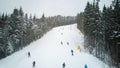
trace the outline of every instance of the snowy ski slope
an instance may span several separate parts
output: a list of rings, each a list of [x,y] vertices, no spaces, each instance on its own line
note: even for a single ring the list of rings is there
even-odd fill
[[[0,68],[33,68],[32,66],[32,62],[35,61],[36,61],[36,63],[35,68],[62,68],[62,65],[64,61],[66,65],[65,68],[84,68],[84,65],[87,64],[88,68],[109,68],[108,66],[93,56],[89,54],[84,52],[84,46],[83,48],[84,41],[83,43],[84,39],[83,34],[77,29],[77,25],[75,24],[70,25],[62,26],[54,28],[50,31],[48,32],[40,39],[31,43],[30,45],[15,53],[1,60],[0,61]],[[80,45],[82,50],[80,53],[77,49],[77,46]],[[27,52],[30,51],[31,55],[31,57],[28,57]],[[71,55],[71,49],[73,49],[74,56]],[[67,43],[68,41],[69,45]],[[60,43],[62,42],[63,44]]]

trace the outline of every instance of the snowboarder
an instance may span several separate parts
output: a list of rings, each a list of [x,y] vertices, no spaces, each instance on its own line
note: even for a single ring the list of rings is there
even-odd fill
[[[65,68],[65,61],[62,65],[63,68]]]
[[[28,52],[28,57],[30,57],[30,52]]]
[[[86,64],[85,64],[84,68],[88,68]]]
[[[73,57],[73,50],[71,50],[71,53]]]
[[[33,67],[35,67],[36,62],[34,60],[32,64],[33,64]]]

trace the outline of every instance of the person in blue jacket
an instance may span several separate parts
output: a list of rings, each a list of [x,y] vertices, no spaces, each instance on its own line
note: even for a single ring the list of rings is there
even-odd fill
[[[85,64],[84,68],[88,68],[89,67]]]

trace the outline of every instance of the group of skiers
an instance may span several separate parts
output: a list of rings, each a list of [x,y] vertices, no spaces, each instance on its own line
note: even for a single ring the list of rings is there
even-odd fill
[[[81,49],[80,45],[79,44],[77,47],[77,49],[80,53]],[[65,68],[66,65],[65,62],[63,62],[62,67],[63,68]],[[72,48],[71,51],[72,56],[74,56],[74,52]],[[84,68],[88,68],[87,64],[85,64]],[[63,45],[63,42],[61,40],[61,45]],[[67,42],[67,45],[69,45],[69,42]]]
[[[65,62],[63,62],[62,67],[63,68],[65,68],[66,65]],[[88,68],[87,64],[85,64],[84,68]]]
[[[32,63],[33,68],[34,67],[35,67],[36,62],[34,60]],[[65,62],[63,62],[62,67],[65,68],[66,65]],[[28,51],[28,57],[32,56],[31,55],[30,51],[29,53]],[[73,50],[71,50],[72,55],[73,57]],[[84,68],[87,68],[87,66],[86,64]]]
[[[32,63],[33,68],[34,67],[35,67],[36,62],[34,60]],[[63,62],[62,67],[65,68],[66,66],[65,62]],[[28,50],[28,58],[31,57],[31,54]],[[73,57],[74,53],[74,52],[71,48],[71,53]],[[79,45],[78,47],[77,45],[77,50],[81,51],[79,50],[81,50]],[[84,68],[88,68],[89,67],[85,64]],[[69,45],[69,42],[67,42],[67,45]],[[61,41],[62,46],[63,44],[63,42]]]
[[[34,67],[35,67],[36,62],[34,60],[32,63],[33,68]],[[31,54],[28,50],[28,54],[27,52],[28,55],[28,58],[31,57]]]
[[[80,53],[81,52],[81,48],[79,44],[77,47],[77,49]],[[74,55],[73,52],[74,52],[71,48],[71,52],[72,56]],[[63,45],[63,42],[61,40],[61,45]],[[67,45],[69,45],[69,42],[67,42]]]
[[[79,44],[77,47],[77,49],[80,53],[81,49],[80,45]],[[65,68],[66,65],[65,62],[63,62],[62,67],[63,68]],[[71,55],[74,56],[74,52],[72,48],[71,51]],[[84,68],[88,68],[87,64],[85,64]],[[61,45],[63,45],[63,42],[61,40]],[[69,45],[69,42],[67,42],[67,45]]]
[[[61,45],[63,45],[63,42],[61,40]],[[67,45],[69,45],[69,42],[67,42]]]

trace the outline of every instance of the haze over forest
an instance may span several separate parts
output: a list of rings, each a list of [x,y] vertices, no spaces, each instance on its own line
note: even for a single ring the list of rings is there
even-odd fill
[[[0,13],[12,13],[14,8],[19,8],[20,6],[23,7],[24,12],[30,14],[38,16],[36,17],[41,17],[44,12],[45,16],[53,16],[57,15],[70,16],[76,16],[77,13],[84,11],[84,9],[87,3],[87,1],[90,1],[92,3],[93,0],[0,0]],[[106,6],[110,5],[112,0],[100,0],[100,4],[99,4],[100,6],[100,8],[101,10],[104,5],[105,4]]]

